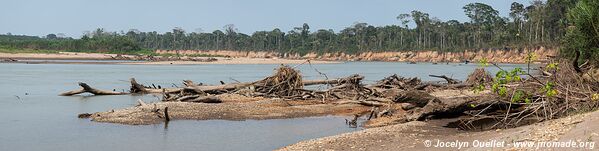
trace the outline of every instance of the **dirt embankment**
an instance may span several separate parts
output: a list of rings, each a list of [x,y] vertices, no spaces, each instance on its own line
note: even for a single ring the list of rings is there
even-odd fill
[[[305,55],[272,52],[264,51],[241,51],[219,50],[156,50],[156,53],[165,54],[206,55],[236,57],[259,58],[274,58],[297,59],[307,59],[333,61],[364,61],[417,62],[454,62],[477,61],[485,57],[489,62],[512,63],[525,63],[527,55],[530,51],[533,53],[537,61],[545,61],[552,57],[557,55],[557,49],[541,47],[532,49],[494,50],[468,50],[461,52],[418,51],[386,52],[364,52],[357,54],[347,54],[342,52],[318,54],[316,53],[309,53]]]

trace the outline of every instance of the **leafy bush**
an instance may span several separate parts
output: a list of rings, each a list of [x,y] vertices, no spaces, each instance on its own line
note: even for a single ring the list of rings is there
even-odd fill
[[[562,54],[568,57],[572,57],[579,50],[581,54],[581,59],[589,60],[596,65],[599,64],[599,1],[595,0],[582,0],[577,3],[575,7],[571,8],[568,12],[567,19],[570,24],[567,30],[567,33],[564,42],[564,46],[562,50]]]

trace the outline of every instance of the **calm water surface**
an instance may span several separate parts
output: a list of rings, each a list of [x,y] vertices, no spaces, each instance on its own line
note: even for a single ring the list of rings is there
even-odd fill
[[[79,88],[75,82],[81,81],[102,89],[127,90],[129,85],[128,79],[134,77],[141,83],[150,84],[149,82],[166,87],[181,83],[185,79],[216,85],[221,80],[226,82],[258,80],[271,74],[278,65],[139,65],[43,64],[12,64],[6,63],[0,65],[0,150],[4,151],[55,150],[67,151],[88,150],[94,151],[123,150],[271,150],[303,140],[338,134],[357,130],[346,126],[343,117],[317,117],[296,119],[231,121],[216,120],[202,121],[190,121],[178,120],[170,122],[167,127],[163,124],[136,126],[92,122],[87,119],[77,119],[77,114],[104,111],[134,106],[137,99],[143,99],[147,102],[158,101],[157,96],[148,95],[138,96],[78,96],[64,97],[56,95],[62,92]],[[356,73],[366,76],[365,82],[370,83],[392,74],[396,74],[407,77],[420,77],[424,80],[440,80],[428,77],[429,74],[445,75],[463,79],[478,66],[474,64],[463,65],[455,64],[447,64],[432,65],[428,63],[415,64],[375,62],[352,62],[340,64],[326,64],[302,65],[298,67],[307,79],[320,79],[325,78],[314,70],[326,73],[329,78],[344,77]],[[524,65],[501,65],[508,69]],[[493,73],[498,69],[489,67]]]

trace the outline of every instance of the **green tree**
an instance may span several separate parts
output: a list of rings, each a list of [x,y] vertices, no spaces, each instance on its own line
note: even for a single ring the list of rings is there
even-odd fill
[[[580,59],[589,60],[595,64],[599,64],[599,1],[593,0],[581,0],[572,8],[568,11],[567,16],[568,21],[570,24],[565,40],[564,48],[561,54],[568,56],[573,56],[578,50],[582,54]]]

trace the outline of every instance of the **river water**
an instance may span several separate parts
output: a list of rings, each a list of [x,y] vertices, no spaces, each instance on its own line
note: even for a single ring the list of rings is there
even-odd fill
[[[92,122],[87,119],[77,119],[77,113],[89,113],[129,107],[136,105],[136,100],[141,98],[147,102],[158,101],[158,97],[153,95],[91,96],[57,96],[61,92],[78,89],[77,81],[85,82],[95,88],[123,91],[129,88],[128,78],[135,77],[139,83],[148,84],[152,83],[170,88],[173,84],[179,85],[185,79],[210,84],[217,84],[221,80],[226,82],[258,80],[271,74],[278,65],[148,65],[82,64],[22,64],[2,63],[0,69],[0,150],[7,151],[57,150],[66,151],[88,150],[92,151],[123,150],[142,150],[146,151],[161,150],[271,150],[304,140],[358,130],[345,125],[344,117],[316,117],[293,119],[234,121],[216,120],[201,121],[185,120],[174,120],[167,125],[161,124],[137,126]],[[326,78],[319,73],[325,73],[328,78],[344,77],[353,74],[360,74],[366,77],[364,82],[370,83],[392,74],[408,77],[419,77],[425,80],[440,80],[428,77],[429,74],[446,75],[462,80],[478,66],[474,64],[443,64],[433,65],[429,63],[412,64],[379,62],[350,62],[338,64],[303,64],[298,67],[306,79],[321,79]],[[505,70],[524,65],[501,65]],[[486,67],[492,72],[498,71],[493,67]]]

